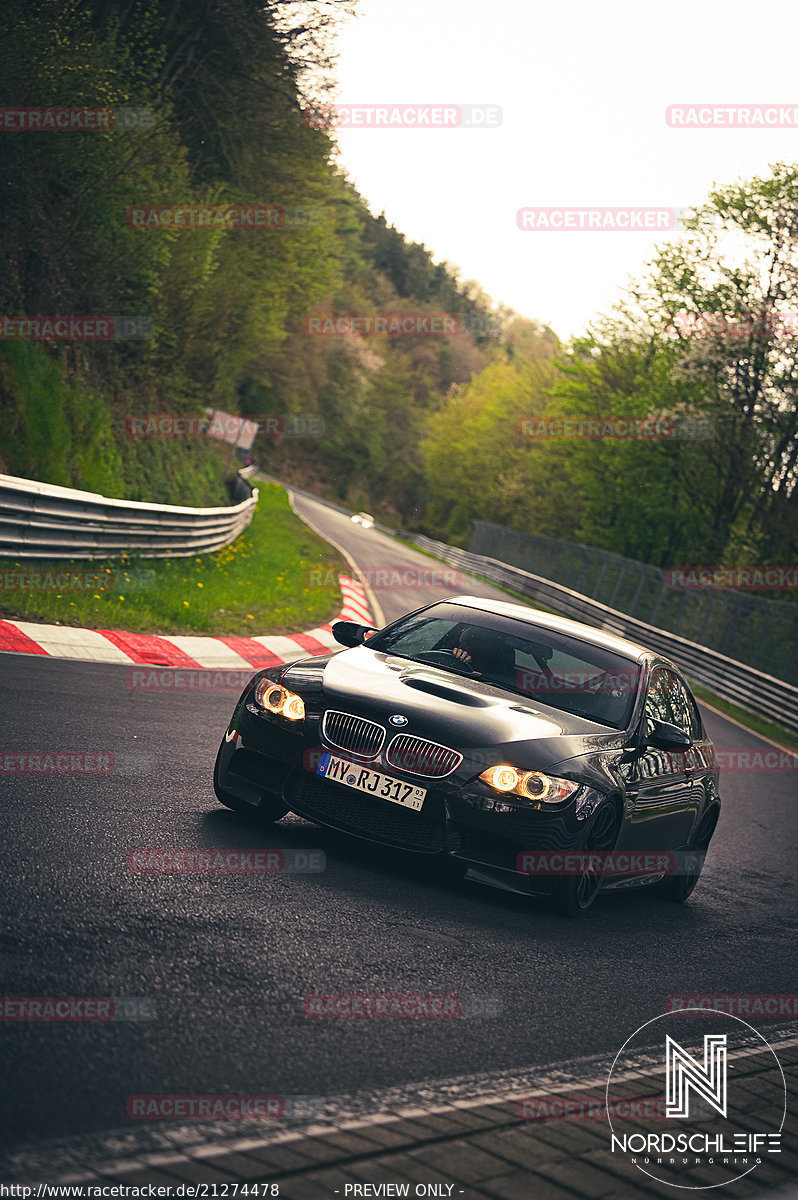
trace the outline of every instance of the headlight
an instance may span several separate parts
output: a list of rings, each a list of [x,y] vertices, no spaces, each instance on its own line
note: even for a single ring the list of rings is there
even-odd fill
[[[579,784],[561,778],[549,776],[539,771],[520,771],[509,765],[504,764],[488,769],[479,776],[480,780],[498,792],[517,795],[524,799],[547,803],[558,803],[566,799],[579,789]]]
[[[258,705],[267,712],[281,715],[292,721],[301,720],[305,718],[305,708],[302,698],[270,680],[265,678],[258,683],[255,689],[254,697]]]

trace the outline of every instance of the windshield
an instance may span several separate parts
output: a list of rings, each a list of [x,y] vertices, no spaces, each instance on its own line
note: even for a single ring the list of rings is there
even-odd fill
[[[402,619],[369,640],[368,647],[480,680],[561,711],[568,712],[617,729],[627,728],[640,678],[638,662],[569,635],[453,604],[442,604]]]

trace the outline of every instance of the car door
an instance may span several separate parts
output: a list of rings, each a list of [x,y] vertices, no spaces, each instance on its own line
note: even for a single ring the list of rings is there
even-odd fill
[[[688,842],[702,794],[692,789],[697,765],[695,751],[665,751],[648,746],[625,767],[627,786],[623,848],[637,851],[678,849]],[[700,718],[676,672],[664,667],[654,667],[649,680],[642,719],[644,735],[649,734],[653,721],[663,721],[675,725],[694,738],[701,735]]]
[[[717,761],[714,746],[707,735],[695,700],[683,680],[677,679],[678,686],[673,693],[673,703],[675,722],[691,736],[694,745],[685,753],[685,765],[691,785],[689,803],[689,811],[695,823],[703,809],[707,793],[717,793]],[[694,824],[687,830],[683,844],[689,841],[693,832]]]

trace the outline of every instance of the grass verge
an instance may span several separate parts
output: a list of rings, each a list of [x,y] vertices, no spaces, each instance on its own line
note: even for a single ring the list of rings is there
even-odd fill
[[[291,511],[285,491],[279,485],[265,483],[259,487],[259,502],[251,524],[231,545],[215,553],[187,558],[154,559],[125,557],[119,559],[51,560],[0,559],[0,614],[4,617],[92,628],[122,629],[133,632],[244,636],[297,632],[326,623],[340,611],[342,602],[337,580],[338,572],[349,574],[349,566],[336,550],[310,530]]]
[[[753,732],[771,740],[788,749],[798,750],[798,735],[773,722],[750,712],[718,696],[706,687],[691,680],[690,685],[697,698],[704,701]]]

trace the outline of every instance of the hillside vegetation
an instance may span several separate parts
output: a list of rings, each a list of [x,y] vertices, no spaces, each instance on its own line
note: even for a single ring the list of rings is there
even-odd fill
[[[370,210],[338,165],[334,134],[307,116],[333,78],[331,30],[350,0],[304,5],[275,0],[6,0],[0,15],[0,105],[96,107],[120,114],[112,129],[2,131],[0,138],[0,307],[6,316],[105,315],[139,318],[144,336],[95,341],[0,338],[0,470],[131,498],[200,504],[223,503],[236,455],[210,438],[132,438],[128,418],[145,413],[201,414],[206,404],[234,413],[315,419],[312,436],[260,438],[252,453],[265,470],[399,525],[467,543],[474,516],[610,549],[660,565],[795,562],[797,437],[796,326],[777,314],[798,313],[798,171],[778,164],[769,177],[716,187],[679,242],[668,243],[614,312],[596,320],[590,333],[566,348],[549,328],[494,305],[481,290]],[[445,336],[315,335],[309,318],[329,314],[453,314],[458,329]],[[220,206],[253,206],[279,219],[231,228],[218,218],[194,228],[152,218],[166,206],[220,213]],[[552,421],[664,421],[665,437],[560,437]]]

